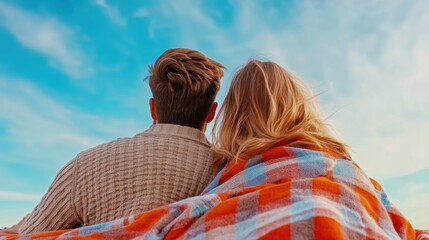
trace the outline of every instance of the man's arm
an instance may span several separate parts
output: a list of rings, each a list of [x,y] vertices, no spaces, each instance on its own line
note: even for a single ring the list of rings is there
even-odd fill
[[[74,177],[75,159],[66,165],[58,174],[47,192],[44,196],[41,201],[25,220],[19,228],[19,234],[25,234],[46,231],[74,228],[80,226],[80,221],[75,211],[74,204],[74,194],[75,182]]]

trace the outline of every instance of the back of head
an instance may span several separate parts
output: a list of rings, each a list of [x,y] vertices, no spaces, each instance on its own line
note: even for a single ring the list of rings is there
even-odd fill
[[[154,65],[149,67],[149,84],[154,98],[158,123],[165,123],[181,125],[201,129],[213,103],[220,86],[220,80],[223,76],[223,66],[219,63],[210,59],[198,51],[182,48],[168,49],[157,60]]]
[[[281,141],[292,147],[300,147],[305,146],[328,149],[339,155],[349,157],[346,149],[346,145],[332,137],[318,110],[314,97],[306,86],[301,83],[282,67],[273,62],[266,62],[251,60],[238,71],[231,82],[231,86],[215,122],[215,126],[213,134],[215,149],[219,155],[219,160],[226,160],[230,158],[240,157],[245,159],[261,153]]]

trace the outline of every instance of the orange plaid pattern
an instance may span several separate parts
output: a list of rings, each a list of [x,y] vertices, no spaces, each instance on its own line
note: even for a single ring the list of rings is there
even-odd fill
[[[410,223],[391,203],[379,184],[367,176],[353,161],[334,157],[327,152],[278,146],[248,160],[239,160],[229,163],[216,177],[200,196],[189,198],[154,210],[114,221],[76,229],[23,236],[13,235],[4,236],[3,239],[127,239],[133,238],[144,239],[321,239],[429,239],[429,231],[415,230]]]

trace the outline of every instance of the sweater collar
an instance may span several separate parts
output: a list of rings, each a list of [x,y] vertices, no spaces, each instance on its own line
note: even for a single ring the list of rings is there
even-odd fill
[[[202,131],[194,128],[179,125],[171,124],[154,124],[150,126],[150,128],[145,131],[145,134],[154,134],[171,135],[176,136],[183,137],[208,144],[210,144],[205,135]]]

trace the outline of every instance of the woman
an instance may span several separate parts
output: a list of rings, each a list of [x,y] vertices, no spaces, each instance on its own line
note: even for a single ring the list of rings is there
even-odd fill
[[[228,160],[240,158],[247,159],[260,153],[281,142],[290,147],[303,147],[328,150],[335,155],[350,159],[347,147],[344,143],[332,136],[318,110],[314,97],[308,89],[288,72],[278,65],[272,62],[263,62],[255,60],[251,60],[236,74],[215,123],[214,143],[219,154],[218,162],[222,163]]]
[[[422,233],[413,229],[411,225],[389,201],[378,183],[370,178],[352,161],[347,149],[347,145],[332,135],[318,110],[314,96],[305,85],[276,63],[267,61],[252,60],[239,70],[233,79],[229,90],[215,123],[213,143],[218,156],[216,168],[228,164],[208,188],[210,193],[230,191],[236,187],[258,186],[259,197],[255,199],[260,210],[263,205],[260,200],[283,203],[276,206],[271,206],[269,218],[264,219],[265,236],[291,238],[297,235],[309,240],[315,238],[322,239],[344,238],[355,239],[367,238],[374,239],[414,239],[418,234],[424,237]],[[237,181],[241,173],[243,180],[235,185],[227,183]],[[286,191],[290,193],[280,197],[272,197]],[[263,185],[273,190],[264,193]],[[276,224],[280,227],[271,227]],[[277,218],[278,222],[271,219]]]
[[[186,199],[163,207],[115,221],[70,231],[46,233],[42,236],[51,237],[72,238],[78,236],[96,238],[181,239],[429,239],[429,232],[414,230],[411,225],[390,202],[378,183],[368,177],[350,158],[346,145],[331,135],[319,113],[314,98],[308,90],[285,70],[275,63],[250,60],[233,78],[229,91],[216,121],[215,150],[218,155],[217,167],[222,169],[200,196]]]

